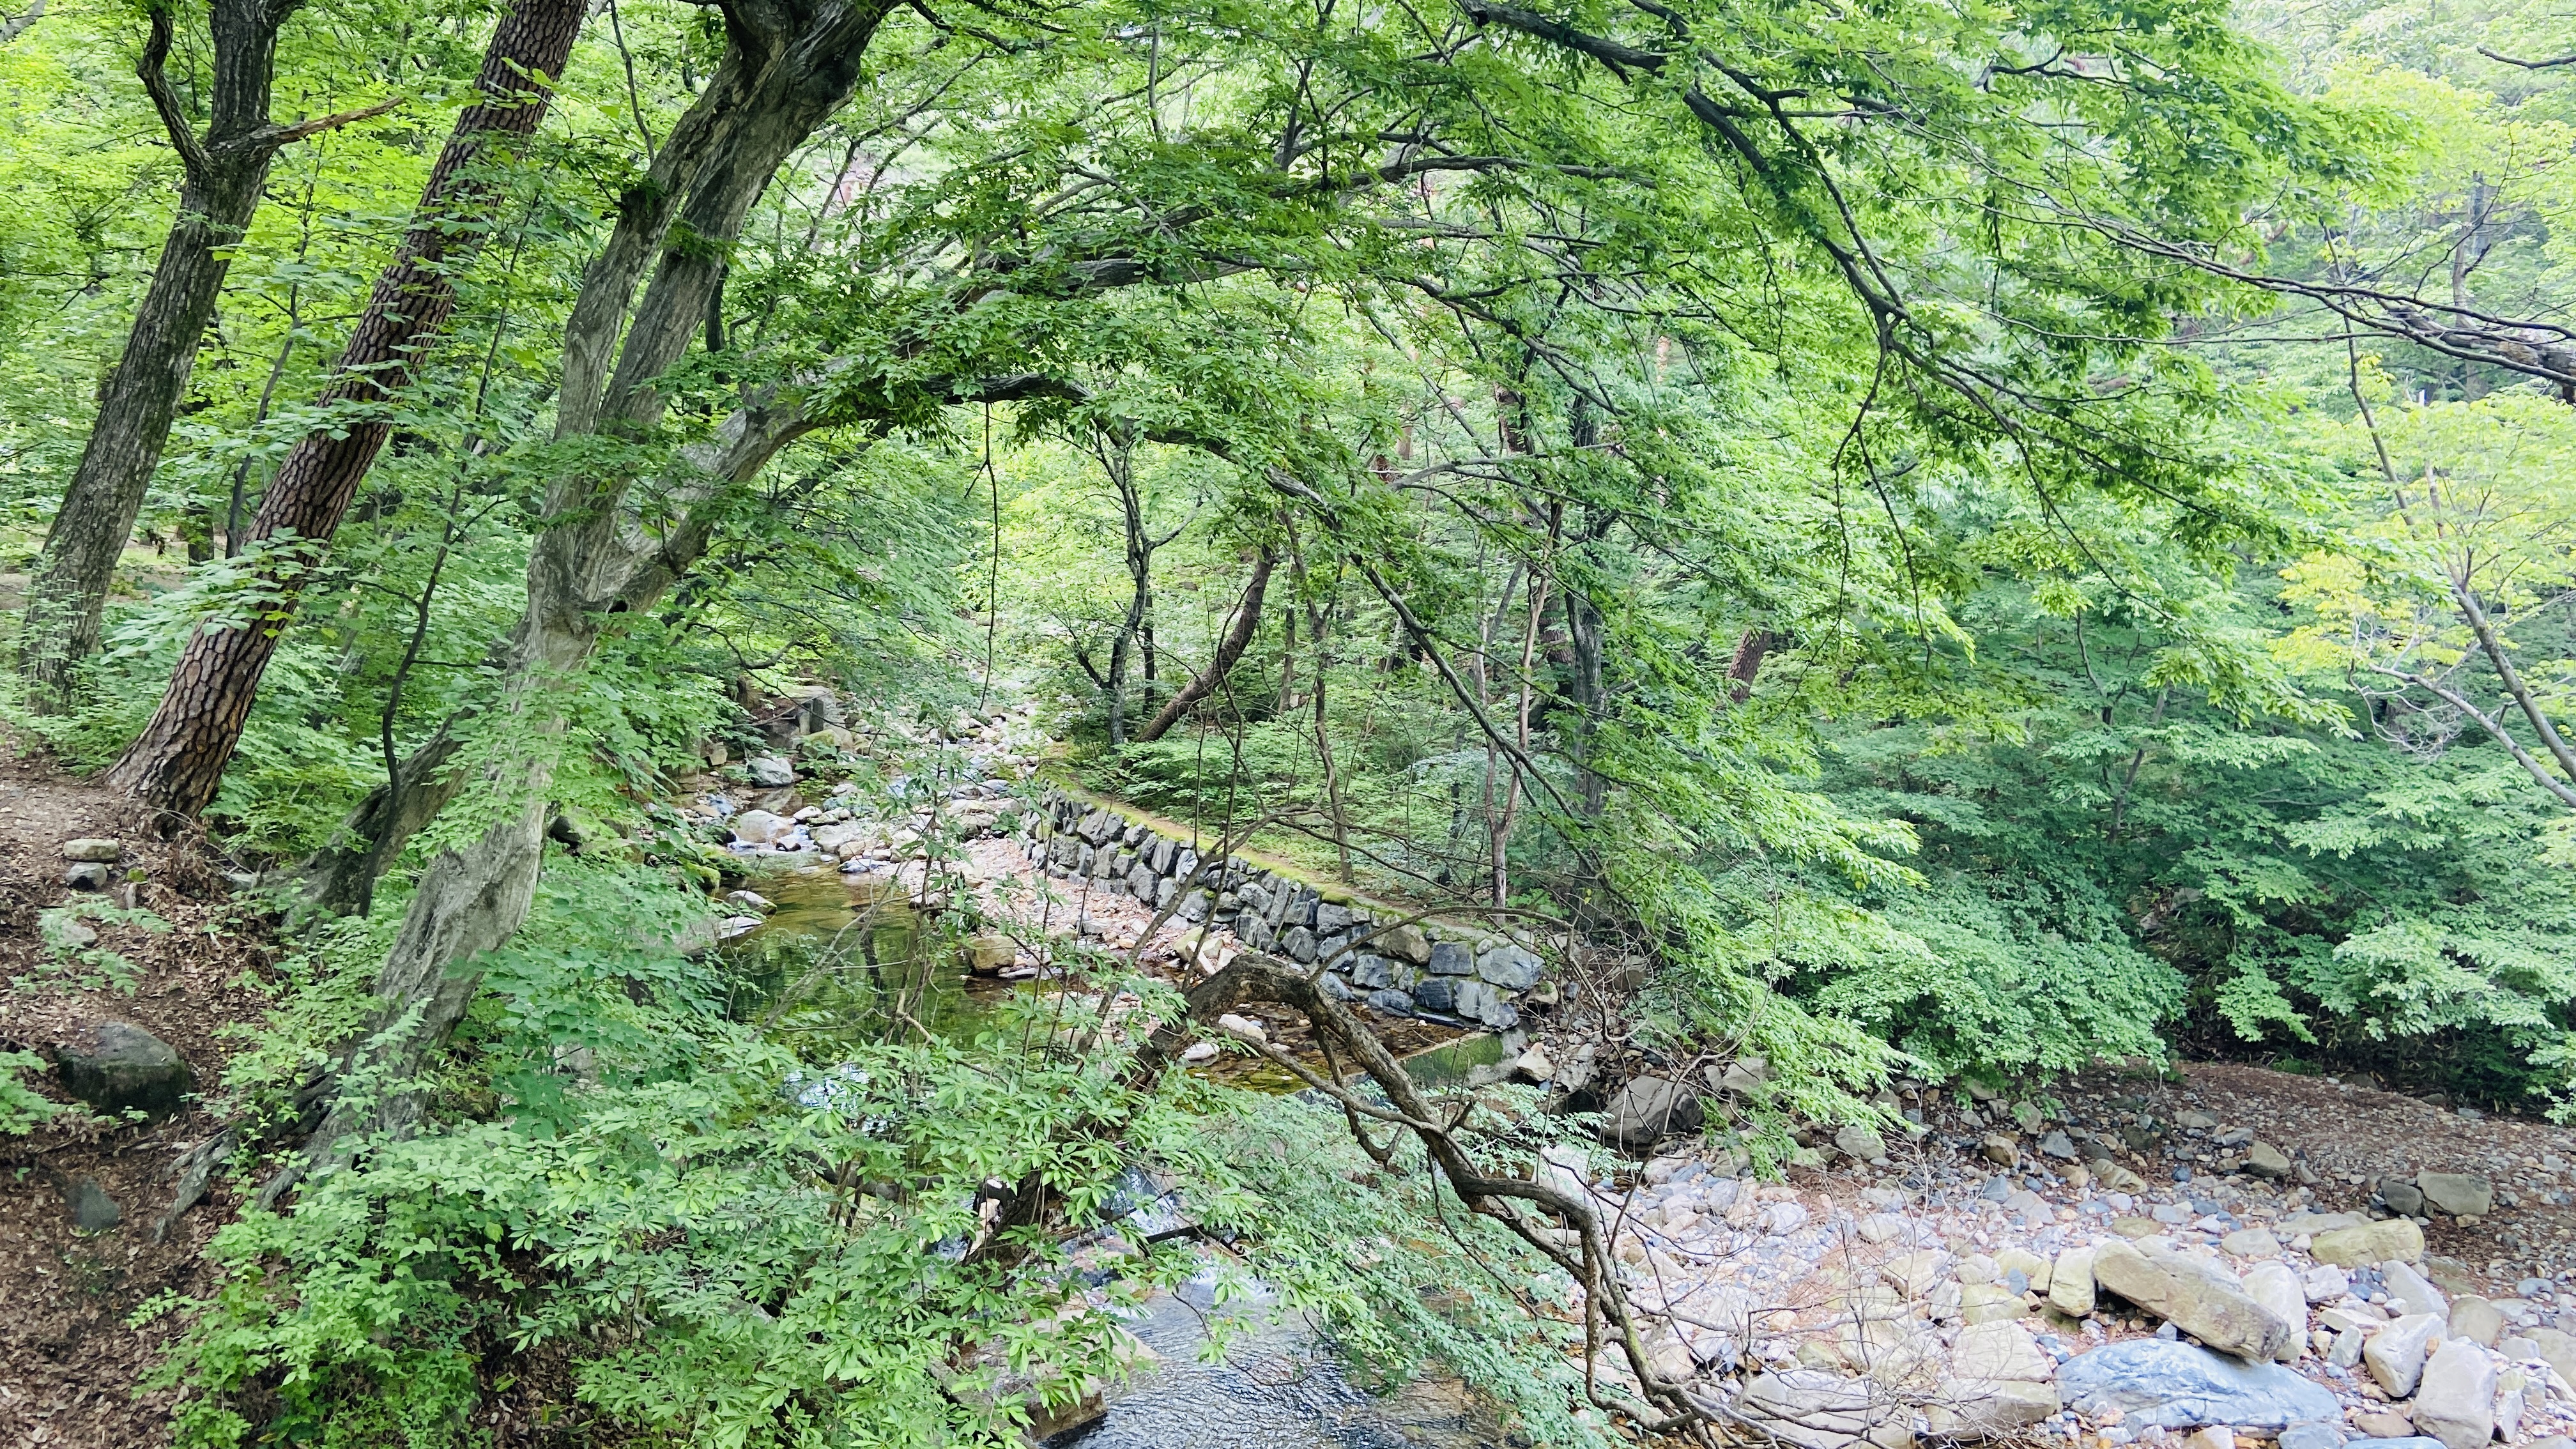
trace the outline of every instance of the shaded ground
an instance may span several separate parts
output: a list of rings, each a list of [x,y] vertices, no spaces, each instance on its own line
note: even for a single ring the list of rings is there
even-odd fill
[[[255,1020],[264,1009],[265,931],[233,911],[218,876],[189,844],[150,842],[106,795],[65,777],[52,764],[11,747],[0,760],[0,981],[0,1047],[50,1052],[89,1021],[106,1018],[136,1023],[181,1051],[204,1087],[219,1081],[234,1044],[224,1028]],[[199,1250],[232,1209],[225,1189],[177,1223],[166,1242],[152,1242],[149,1229],[169,1197],[168,1168],[175,1155],[214,1130],[211,1118],[194,1106],[174,1119],[150,1124],[49,1125],[26,1137],[0,1138],[0,1344],[0,1446],[137,1446],[167,1442],[167,1391],[137,1402],[134,1391],[177,1327],[171,1318],[134,1330],[124,1320],[144,1300],[165,1292],[205,1294],[215,1281]],[[119,838],[127,848],[119,869],[146,873],[130,890],[131,903],[168,923],[167,932],[98,922],[99,946],[131,963],[132,990],[76,983],[110,974],[98,961],[69,970],[48,957],[39,929],[40,912],[65,903],[63,841],[83,836]],[[66,1192],[92,1178],[123,1210],[119,1227],[92,1235],[74,1228]]]

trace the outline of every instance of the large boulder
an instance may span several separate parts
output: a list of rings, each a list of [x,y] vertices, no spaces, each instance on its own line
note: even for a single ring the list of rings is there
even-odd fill
[[[2488,1215],[2493,1209],[2493,1188],[2489,1177],[2477,1174],[2421,1172],[2414,1181],[2425,1204],[2435,1211],[2457,1217]]]
[[[1634,1149],[1648,1147],[1664,1136],[1698,1131],[1705,1119],[1699,1096],[1677,1082],[1664,1078],[1648,1076],[1634,1079],[1621,1089],[1605,1112],[1601,1130],[1604,1141]]]
[[[790,818],[765,810],[753,809],[735,817],[731,825],[732,835],[737,842],[758,846],[772,846],[792,835],[796,825]]]
[[[1526,991],[1538,983],[1542,970],[1541,959],[1518,945],[1506,944],[1487,951],[1477,958],[1477,974],[1485,982],[1509,991]]]
[[[2321,1262],[2347,1268],[2371,1265],[2387,1261],[2420,1262],[2425,1251],[2421,1227],[2400,1217],[2358,1225],[2318,1232],[2312,1240],[2311,1255]]]
[[[103,1115],[119,1118],[131,1109],[156,1117],[177,1113],[194,1082],[189,1068],[176,1049],[136,1025],[113,1020],[88,1023],[56,1052],[56,1066],[65,1090]]]
[[[2294,1423],[2339,1420],[2341,1408],[2332,1392],[2275,1363],[2252,1365],[2178,1341],[2148,1338],[2122,1341],[2074,1357],[2058,1368],[2058,1386],[2069,1404],[2089,1417],[2118,1408],[2132,1429],[2150,1424],[2175,1431],[2216,1424],[2274,1433]]]
[[[1820,1370],[1799,1369],[1757,1374],[1746,1385],[1742,1400],[1742,1414],[1752,1426],[1793,1449],[1844,1449],[1890,1420],[1903,1418],[1893,1397],[1879,1392],[1867,1381],[1849,1380]]]
[[[2425,1366],[2416,1392],[2413,1419],[2418,1432],[2441,1440],[2447,1449],[2482,1449],[2494,1434],[2497,1371],[2487,1352],[2472,1342],[2457,1338],[2443,1340]]]
[[[2097,1285],[2194,1336],[2213,1349],[2258,1362],[2280,1358],[2297,1330],[2248,1296],[2234,1277],[2215,1264],[2171,1252],[2146,1253],[2127,1243],[2114,1241],[2097,1247],[2093,1268]]]

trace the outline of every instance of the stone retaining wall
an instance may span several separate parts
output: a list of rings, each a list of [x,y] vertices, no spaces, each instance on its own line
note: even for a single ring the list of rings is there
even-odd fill
[[[1204,861],[1196,848],[1056,789],[1023,824],[1029,858],[1060,880],[1090,879],[1094,888],[1124,893],[1159,909],[1179,898],[1175,916],[1194,923],[1212,919],[1253,949],[1327,967],[1323,989],[1342,1000],[1363,1002],[1377,1014],[1512,1031],[1519,1026],[1522,1006],[1552,1003],[1555,993],[1538,955],[1508,938],[1409,923],[1398,915],[1326,899],[1314,886],[1237,858]]]

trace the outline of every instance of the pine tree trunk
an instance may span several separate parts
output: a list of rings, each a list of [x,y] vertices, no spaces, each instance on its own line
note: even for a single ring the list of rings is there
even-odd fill
[[[213,64],[208,123],[202,139],[189,125],[162,69],[174,40],[172,15],[166,3],[150,10],[151,31],[136,68],[183,162],[184,176],[179,208],[122,352],[105,385],[85,451],[54,519],[30,584],[18,663],[37,710],[64,708],[73,669],[98,648],[106,596],[118,560],[139,516],[204,333],[212,321],[231,255],[258,206],[271,160],[279,148],[313,128],[274,126],[268,121],[277,32],[297,7],[295,0],[218,0],[209,11]]]
[[[253,544],[291,537],[303,546],[269,551],[258,566],[272,597],[255,619],[242,623],[208,623],[192,634],[151,722],[106,776],[109,783],[164,811],[194,817],[215,795],[306,572],[333,534],[393,426],[383,410],[409,385],[456,304],[454,274],[489,230],[481,224],[498,191],[497,178],[478,166],[497,142],[530,135],[542,121],[551,93],[547,83],[563,69],[586,12],[585,0],[520,0],[495,28],[477,83],[482,99],[462,113],[428,180],[416,217],[393,263],[382,274],[319,406],[355,405],[369,409],[341,433],[317,430],[298,440],[263,499],[248,536]]]

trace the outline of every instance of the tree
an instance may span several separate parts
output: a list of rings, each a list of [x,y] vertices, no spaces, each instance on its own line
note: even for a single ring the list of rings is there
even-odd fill
[[[211,0],[209,34],[212,56],[205,129],[200,136],[166,70],[175,37],[174,4],[157,2],[148,8],[149,31],[136,70],[181,161],[184,179],[177,213],[119,359],[104,385],[86,449],[53,519],[31,581],[19,663],[38,708],[61,708],[74,666],[97,649],[106,596],[115,565],[135,525],[236,245],[258,207],[271,161],[281,149],[306,137],[390,110],[396,101],[284,125],[270,119],[278,35],[303,0]]]
[[[308,433],[288,456],[265,494],[248,533],[252,546],[266,545],[252,568],[259,605],[249,618],[208,622],[191,636],[152,720],[108,773],[107,781],[157,810],[192,818],[213,799],[251,709],[258,683],[295,606],[302,579],[313,568],[394,426],[390,408],[412,380],[456,304],[455,273],[467,266],[487,235],[509,140],[534,134],[587,11],[583,0],[521,0],[497,24],[475,84],[481,98],[461,113],[425,187],[414,221],[372,294],[318,407],[335,413],[332,426]]]

